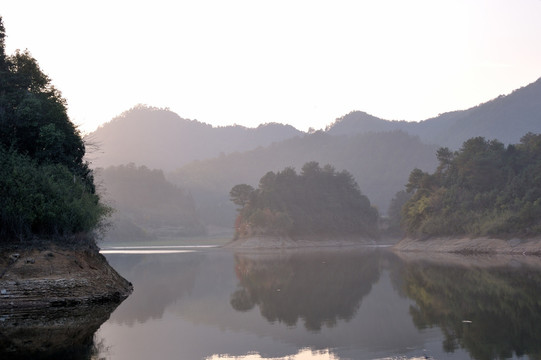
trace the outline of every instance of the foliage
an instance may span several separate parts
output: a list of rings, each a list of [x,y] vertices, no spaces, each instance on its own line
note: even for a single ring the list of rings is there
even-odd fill
[[[402,209],[403,223],[408,234],[416,236],[435,236],[458,235],[483,236],[509,236],[513,235],[530,236],[540,235],[541,229],[541,135],[527,133],[519,144],[506,146],[496,140],[488,141],[481,137],[472,138],[464,143],[460,150],[452,152],[444,147],[437,152],[439,166],[433,174],[426,173],[418,169],[412,170],[406,189],[414,195]]]
[[[108,214],[109,208],[100,204],[98,198],[81,178],[74,175],[64,164],[38,164],[37,161],[14,151],[6,151],[0,147],[0,214],[0,237],[5,240],[15,238],[24,239],[34,234],[46,237],[53,235],[68,235],[93,230],[104,216]]]
[[[315,132],[314,134],[294,138],[274,144],[265,148],[261,147],[248,152],[230,154],[220,157],[194,162],[169,175],[168,179],[184,188],[190,189],[197,203],[202,218],[208,223],[229,226],[235,217],[235,204],[229,201],[229,191],[235,184],[244,183],[254,185],[258,183],[262,175],[269,171],[280,171],[286,167],[300,169],[308,161],[316,161],[322,164],[332,164],[338,169],[348,169],[363,192],[379,211],[385,212],[394,194],[403,188],[412,169],[417,167],[426,171],[433,171],[437,165],[436,159],[433,155],[438,147],[421,143],[420,139],[401,132],[376,133],[348,136],[332,136],[322,132]]]
[[[402,213],[402,209],[405,203],[411,198],[411,194],[404,190],[400,190],[402,191],[397,192],[391,201],[388,211],[388,223],[386,231],[385,231],[387,235],[397,237],[403,235],[403,231],[401,225]]]
[[[103,169],[96,169],[96,177],[103,189],[102,197],[116,209],[113,219],[113,229],[107,234],[108,239],[125,240],[127,235],[131,240],[147,238],[156,233],[164,234],[168,233],[175,236],[200,235],[204,233],[204,227],[199,219],[193,199],[189,193],[167,181],[162,170],[152,170],[143,165],[138,167],[132,163],[127,165],[113,166]]]
[[[99,199],[95,192],[93,176],[88,164],[84,161],[85,147],[79,132],[67,116],[66,104],[59,91],[54,88],[49,77],[42,72],[37,62],[28,51],[17,51],[11,56],[5,55],[5,30],[0,16],[0,160],[2,164],[0,181],[1,213],[0,234],[3,239],[24,238],[32,234],[43,236],[62,234],[66,235],[76,232],[89,231],[96,227],[108,209],[99,203]]]
[[[329,164],[321,168],[317,162],[308,162],[303,167],[299,176],[292,167],[275,173],[269,172],[261,178],[257,190],[243,184],[233,187],[230,194],[233,201],[241,207],[235,226],[237,236],[246,236],[259,234],[296,236],[303,235],[359,235],[376,236],[378,215],[376,209],[371,206],[367,197],[362,195],[351,174],[346,171],[338,172]]]

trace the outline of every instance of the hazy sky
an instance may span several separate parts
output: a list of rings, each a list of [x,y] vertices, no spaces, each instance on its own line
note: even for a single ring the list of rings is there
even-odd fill
[[[9,55],[17,49],[28,49],[67,99],[71,120],[87,132],[139,103],[160,107],[168,107],[183,117],[217,125],[239,124],[253,126],[268,122],[288,123],[302,130],[323,127],[352,110],[361,110],[386,119],[407,120],[422,120],[443,112],[468,108],[531,83],[541,77],[541,0],[454,0],[294,1],[221,0],[213,1],[109,0],[105,1],[3,0],[0,10],[7,33],[6,45]]]

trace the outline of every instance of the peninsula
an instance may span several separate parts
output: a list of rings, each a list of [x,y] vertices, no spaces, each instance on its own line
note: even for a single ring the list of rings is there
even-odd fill
[[[37,307],[42,308],[101,302],[120,302],[132,292],[132,285],[111,268],[96,246],[95,235],[112,209],[101,203],[95,188],[93,174],[84,158],[85,146],[80,133],[68,117],[65,101],[28,51],[17,51],[12,56],[5,53],[5,30],[0,16],[0,243],[0,309],[2,314],[10,314],[13,309]],[[9,316],[1,318],[3,326],[9,323]],[[3,327],[3,337],[7,336]]]
[[[506,146],[496,140],[488,140],[478,137],[467,140],[458,151],[452,152],[446,148],[440,148],[437,152],[439,165],[434,173],[430,174],[417,169],[412,171],[406,188],[412,195],[402,208],[402,224],[406,232],[406,237],[393,248],[398,250],[456,252],[489,252],[531,254],[541,254],[541,134],[528,133],[522,137],[520,143]]]

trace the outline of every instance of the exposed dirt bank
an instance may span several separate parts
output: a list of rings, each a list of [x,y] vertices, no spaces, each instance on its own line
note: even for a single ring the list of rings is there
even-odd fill
[[[541,255],[541,238],[525,239],[515,238],[508,240],[489,238],[485,237],[479,238],[433,238],[424,240],[418,239],[405,238],[393,246],[392,249],[398,251],[445,253],[498,254],[533,255]]]
[[[235,240],[225,245],[224,248],[245,249],[291,249],[317,247],[334,247],[357,246],[375,245],[376,244],[375,240],[366,238],[355,237],[347,238],[304,238],[294,239],[287,237],[256,236],[254,237],[246,238]]]
[[[525,266],[536,269],[541,269],[541,257],[537,256],[525,256],[521,254],[483,253],[469,254],[434,252],[430,253],[409,251],[398,251],[394,253],[398,258],[406,263],[427,263],[442,266],[450,266],[470,268],[484,268],[507,267],[520,267]]]
[[[88,245],[80,245],[73,247],[53,245],[49,244],[37,246],[5,246],[0,248],[0,309],[12,308],[53,307],[94,303],[115,302],[119,303],[131,293],[132,285],[118,274],[107,262],[96,246]]]

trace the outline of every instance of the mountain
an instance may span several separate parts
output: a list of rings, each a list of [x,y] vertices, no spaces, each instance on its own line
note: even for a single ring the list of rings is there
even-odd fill
[[[238,126],[215,127],[193,120],[183,119],[171,111],[143,106],[136,106],[101,127],[86,138],[101,150],[93,153],[90,159],[95,167],[125,164],[132,162],[163,170],[168,180],[192,193],[203,223],[231,226],[234,216],[234,205],[229,201],[228,192],[235,184],[246,183],[256,187],[260,177],[268,171],[278,171],[288,166],[299,168],[306,162],[313,161],[334,166],[336,170],[347,170],[353,175],[361,190],[381,212],[385,213],[393,196],[404,187],[412,170],[417,167],[424,171],[433,171],[437,163],[435,154],[437,147],[444,146],[456,150],[468,139],[477,136],[499,140],[505,144],[516,143],[528,132],[541,133],[541,78],[534,83],[467,110],[450,112],[419,122],[393,121],[384,120],[363,112],[352,112],[338,119],[323,131],[307,134],[287,125],[272,123],[253,128]]]
[[[424,142],[448,147],[452,149],[458,149],[466,139],[478,136],[482,136],[488,139],[497,139],[506,144],[518,143],[523,135],[528,132],[541,133],[541,78],[533,83],[514,91],[508,95],[502,95],[492,100],[466,110],[456,111],[445,113],[433,118],[418,122],[392,121],[381,119],[359,111],[352,112],[338,119],[334,123],[327,127],[326,132],[332,135],[341,135],[363,133],[374,131],[382,131],[401,130],[413,135],[417,135]]]
[[[105,167],[130,163],[131,162],[164,170],[173,170],[193,161],[209,158],[232,152],[250,150],[260,146],[266,146],[272,143],[303,134],[304,133],[291,126],[276,123],[264,124],[256,128],[247,128],[239,125],[220,127],[216,127],[194,120],[183,119],[173,112],[168,110],[138,105],[103,125],[94,132],[88,135],[85,140],[99,150],[91,153],[89,159],[95,167]]]
[[[334,136],[321,131],[312,134],[308,134],[242,153],[234,153],[189,164],[167,175],[168,180],[192,192],[203,222],[232,227],[236,207],[229,200],[229,192],[234,185],[245,183],[256,188],[262,175],[269,171],[279,171],[286,167],[294,167],[299,171],[304,163],[315,160],[322,166],[330,163],[337,171],[346,170],[353,175],[362,193],[368,197],[372,204],[378,207],[381,213],[385,213],[395,192],[403,190],[412,169],[417,168],[434,170],[437,164],[435,153],[438,147],[422,143],[419,138],[400,131]]]

